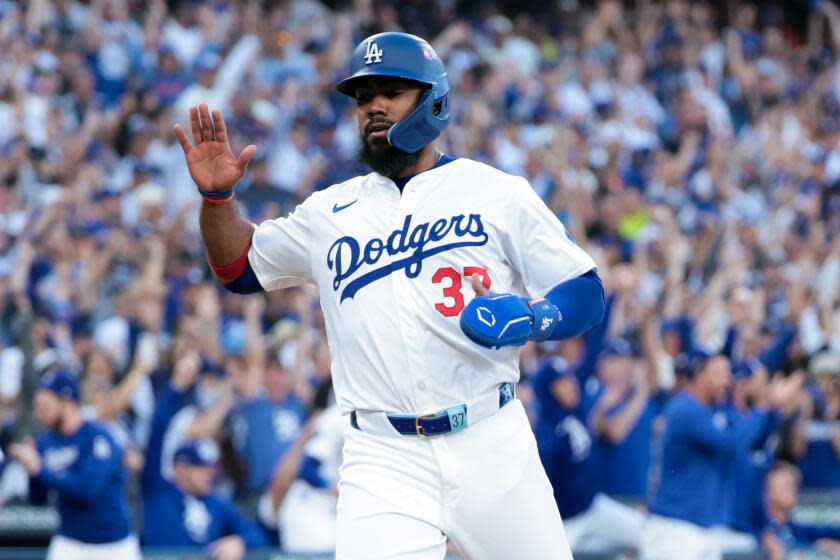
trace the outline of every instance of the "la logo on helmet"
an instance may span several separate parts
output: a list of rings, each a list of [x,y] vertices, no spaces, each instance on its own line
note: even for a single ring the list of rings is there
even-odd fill
[[[365,60],[366,64],[378,63],[382,62],[383,51],[378,46],[375,42],[371,41],[367,45],[366,49]]]

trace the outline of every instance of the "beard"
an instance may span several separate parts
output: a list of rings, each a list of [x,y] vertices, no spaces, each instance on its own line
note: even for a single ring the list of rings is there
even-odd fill
[[[399,177],[409,169],[415,166],[419,160],[420,151],[413,153],[406,153],[394,147],[384,138],[377,138],[372,142],[368,142],[367,138],[362,136],[362,147],[357,158],[370,166],[372,170],[381,175],[391,178]]]

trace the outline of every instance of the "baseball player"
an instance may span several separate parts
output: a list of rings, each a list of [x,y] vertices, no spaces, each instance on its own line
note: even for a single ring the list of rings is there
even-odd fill
[[[125,473],[122,461],[123,453],[107,429],[97,423],[85,421],[79,406],[79,390],[75,377],[62,370],[44,376],[35,397],[35,412],[38,420],[47,430],[37,440],[36,444],[15,444],[10,447],[10,454],[21,463],[30,476],[30,500],[37,504],[45,502],[49,491],[56,491],[58,495],[57,505],[61,521],[58,534],[53,537],[47,555],[48,560],[110,560],[114,558],[141,559],[137,540],[133,533],[130,510],[125,492]]]
[[[602,478],[603,458],[601,451],[594,441],[592,416],[605,394],[594,376],[599,356],[604,356],[603,346],[607,320],[612,301],[608,299],[605,318],[598,327],[589,332],[583,353],[572,366],[559,356],[550,357],[542,363],[535,373],[533,384],[539,411],[534,429],[540,454],[553,488],[558,507],[564,518],[569,544],[575,552],[603,552],[616,547],[637,548],[644,518],[640,512],[604,495]]]
[[[731,513],[726,495],[729,489],[726,482],[734,458],[754,447],[766,432],[768,424],[773,422],[768,404],[778,408],[791,401],[801,385],[801,379],[794,378],[776,383],[768,389],[767,400],[743,415],[731,416],[719,407],[725,402],[732,380],[729,359],[722,355],[710,356],[697,349],[686,372],[691,376],[686,389],[671,399],[664,411],[666,427],[662,445],[663,450],[660,485],[650,507],[650,515],[643,530],[640,557],[644,560],[680,558],[688,560],[712,560],[721,558],[720,540],[713,528],[727,525]]]
[[[174,128],[203,201],[199,221],[211,268],[227,288],[241,294],[313,282],[318,287],[328,336],[337,406],[349,418],[338,490],[337,558],[443,558],[449,538],[468,558],[571,558],[557,508],[523,407],[512,391],[519,377],[517,347],[528,342],[573,337],[599,322],[603,309],[603,289],[592,259],[573,241],[524,178],[511,176],[478,162],[441,154],[433,142],[450,121],[450,94],[445,67],[427,41],[402,33],[381,33],[365,39],[350,56],[350,76],[338,84],[338,91],[355,99],[364,160],[374,171],[312,194],[288,217],[253,225],[238,214],[234,190],[257,148],[249,145],[236,158],[231,151],[222,113],[203,104],[190,110],[193,145],[180,125]]]
[[[840,529],[835,525],[809,525],[793,520],[791,514],[798,505],[801,482],[801,475],[797,467],[786,463],[778,463],[768,474],[765,479],[766,489],[765,510],[766,530],[763,536],[763,544],[770,560],[780,560],[788,557],[786,553],[804,549],[815,549],[824,553],[826,558],[835,558],[840,556]]]
[[[764,526],[763,481],[772,464],[774,452],[774,440],[771,436],[775,434],[783,418],[776,410],[770,410],[763,432],[755,439],[752,447],[738,449],[731,459],[724,481],[726,488],[724,492],[725,501],[719,504],[721,511],[730,513],[727,526],[714,528],[722,554],[748,553],[757,551]],[[730,400],[718,413],[720,418],[724,418],[727,424],[737,422],[740,416],[749,414],[751,408],[767,391],[768,377],[766,368],[757,359],[748,359],[736,364],[733,368],[734,383]],[[796,405],[797,401],[793,400],[792,405]]]

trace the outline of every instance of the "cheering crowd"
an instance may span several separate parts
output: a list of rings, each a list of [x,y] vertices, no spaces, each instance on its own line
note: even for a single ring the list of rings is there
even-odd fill
[[[487,6],[457,11],[455,2],[355,0],[329,8],[314,0],[275,2],[127,0],[0,0],[0,367],[0,501],[41,500],[50,480],[35,480],[47,442],[29,443],[47,423],[97,420],[103,431],[90,435],[96,472],[109,472],[114,452],[128,472],[130,498],[144,509],[140,526],[112,527],[114,539],[136,533],[147,547],[211,547],[222,557],[237,558],[244,549],[276,545],[289,552],[328,552],[334,545],[336,486],[344,426],[331,394],[330,355],[316,293],[307,287],[245,297],[225,292],[210,275],[198,232],[197,196],[172,129],[198,101],[223,110],[234,153],[251,143],[259,148],[236,195],[243,212],[255,223],[285,215],[311,193],[368,171],[357,159],[360,141],[352,104],[334,90],[353,45],[375,31],[402,30],[428,38],[447,67],[452,88],[452,124],[438,143],[444,153],[481,160],[526,179],[596,262],[609,297],[602,325],[575,340],[523,347],[518,395],[529,410],[543,461],[574,550],[594,552],[628,547],[651,559],[763,550],[774,560],[795,549],[814,547],[840,554],[840,527],[808,525],[794,517],[800,489],[840,489],[840,59],[840,7],[817,0],[798,29],[789,25],[782,3],[772,3],[640,2],[631,10],[612,0],[587,8],[563,1],[541,12],[503,13]],[[245,514],[234,503],[259,503]]]

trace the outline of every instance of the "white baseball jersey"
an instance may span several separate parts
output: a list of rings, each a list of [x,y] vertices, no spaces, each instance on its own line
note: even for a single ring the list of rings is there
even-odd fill
[[[491,351],[470,341],[459,328],[459,313],[474,296],[469,276],[479,273],[491,290],[538,297],[558,284],[595,268],[593,260],[569,238],[563,226],[523,178],[512,176],[476,161],[461,158],[411,177],[401,193],[392,180],[375,173],[355,178],[313,194],[288,217],[263,222],[255,231],[248,259],[263,289],[273,290],[312,281],[318,286],[332,359],[332,371],[337,403],[343,414],[358,410],[417,414],[467,402],[500,383],[519,381],[518,349],[513,346]]]

